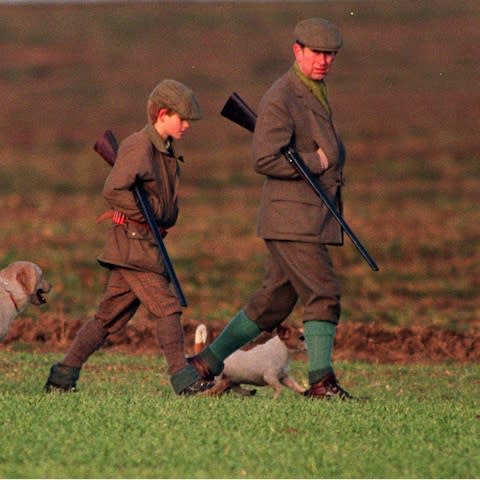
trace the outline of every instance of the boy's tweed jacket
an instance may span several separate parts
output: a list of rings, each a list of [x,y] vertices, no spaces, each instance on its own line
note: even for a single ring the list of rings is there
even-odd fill
[[[316,174],[325,191],[341,211],[342,207],[340,191],[343,182],[342,171],[345,161],[345,150],[341,139],[337,136],[332,119],[321,104],[295,74],[293,67],[274,83],[261,99],[253,140],[253,154],[256,172],[266,176],[259,211],[257,231],[261,238],[275,240],[286,240],[340,245],[343,243],[343,231],[321,200],[304,180],[299,177],[294,168],[280,153],[282,148],[290,145],[296,149],[312,172]],[[320,163],[316,150],[322,148],[329,161],[329,167],[323,173],[320,169]]]
[[[143,182],[143,186],[149,198],[158,225],[165,229],[172,227],[176,222],[178,214],[177,192],[179,181],[179,166],[177,157],[168,154],[166,148],[162,148],[163,142],[156,141],[156,147],[152,142],[147,127],[131,135],[121,142],[115,164],[106,181],[103,192],[105,199],[114,210],[118,210],[128,216],[128,221],[122,225],[112,224],[107,233],[104,252],[98,259],[104,267],[117,266],[137,270],[163,273],[165,269],[162,262],[158,248],[133,195],[132,187],[137,177]]]

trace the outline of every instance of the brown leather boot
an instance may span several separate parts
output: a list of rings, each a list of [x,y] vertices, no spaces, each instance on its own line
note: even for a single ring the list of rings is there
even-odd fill
[[[354,397],[341,387],[338,383],[336,377],[334,373],[329,373],[322,378],[317,382],[311,385],[309,389],[304,393],[304,397],[305,396],[317,399],[331,399],[337,397],[342,400],[355,399]]]
[[[196,370],[199,375],[203,380],[210,381],[214,380],[214,375],[205,361],[198,355],[196,355],[187,358],[187,362]]]

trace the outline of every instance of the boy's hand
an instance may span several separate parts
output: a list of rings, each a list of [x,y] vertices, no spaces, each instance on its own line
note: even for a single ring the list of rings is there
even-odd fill
[[[113,223],[117,224],[118,225],[122,225],[126,223],[127,221],[127,216],[123,213],[119,211],[115,210],[114,209],[112,219]]]
[[[117,210],[108,210],[97,218],[97,223],[100,223],[106,220],[111,220],[114,224],[119,225],[123,225],[127,223],[128,217],[123,213]],[[158,225],[159,232],[162,238],[166,237],[168,233],[168,230]],[[130,221],[136,224],[141,225],[145,228],[149,228],[147,223],[139,222],[131,220]]]
[[[127,221],[127,216],[121,212],[116,210],[108,210],[97,218],[97,223],[100,223],[106,220],[111,220],[113,223],[121,225],[125,224]]]

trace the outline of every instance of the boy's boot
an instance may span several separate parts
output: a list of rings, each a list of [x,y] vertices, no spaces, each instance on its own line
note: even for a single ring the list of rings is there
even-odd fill
[[[157,336],[160,348],[166,359],[171,384],[175,393],[179,395],[191,395],[198,394],[212,387],[213,383],[201,379],[199,375],[193,367],[186,362],[184,350],[184,333],[180,318],[180,314],[176,313],[165,317],[161,317],[157,319]]]
[[[76,383],[79,377],[82,365],[86,362],[90,355],[102,345],[108,334],[99,320],[95,317],[88,321],[81,327],[67,353],[62,361],[53,365],[50,370],[50,373],[44,388],[46,392],[56,390],[68,392],[72,391],[76,391]]]
[[[76,383],[79,377],[81,369],[77,367],[72,367],[57,363],[51,367],[49,376],[44,387],[45,392],[49,393],[53,391],[68,392],[76,392]]]
[[[191,395],[200,394],[208,390],[214,386],[214,382],[205,380],[201,378],[194,367],[188,364],[186,367],[171,375],[170,380],[174,392],[178,395],[183,395],[187,396]]]

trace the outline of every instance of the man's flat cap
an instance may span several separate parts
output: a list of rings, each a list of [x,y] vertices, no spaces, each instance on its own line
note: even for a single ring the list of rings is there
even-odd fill
[[[295,27],[294,31],[295,41],[313,50],[326,51],[337,51],[342,47],[343,43],[342,35],[338,27],[329,21],[322,18],[311,18],[299,22]]]

